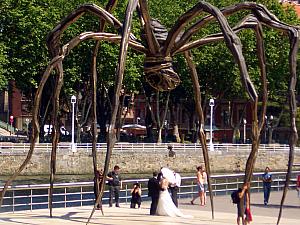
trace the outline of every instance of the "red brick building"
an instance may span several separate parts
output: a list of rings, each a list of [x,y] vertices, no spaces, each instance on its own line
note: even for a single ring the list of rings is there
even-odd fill
[[[15,84],[12,80],[9,84],[8,90],[7,90],[0,92],[0,120],[7,123],[10,123],[10,118],[12,115],[14,119],[13,124],[14,127],[19,129],[20,130],[26,129],[26,118],[31,120],[31,113],[28,109],[28,106],[29,100],[23,96],[19,89],[15,88]]]

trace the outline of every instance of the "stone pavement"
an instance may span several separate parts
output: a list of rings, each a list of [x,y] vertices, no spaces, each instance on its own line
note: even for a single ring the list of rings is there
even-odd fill
[[[128,204],[124,204],[119,208],[104,206],[104,216],[102,216],[100,211],[96,211],[90,223],[90,224],[115,225],[188,225],[217,225],[236,224],[236,206],[230,202],[230,196],[219,196],[215,198],[215,220],[211,219],[210,206],[190,205],[190,199],[180,199],[180,209],[184,214],[193,215],[193,219],[175,218],[160,216],[152,216],[148,215],[149,211],[149,202],[143,202],[141,209],[130,209]],[[42,210],[26,211],[11,213],[0,213],[0,224],[11,225],[56,225],[85,224],[92,208],[90,205],[83,207],[61,208],[55,208],[53,212],[55,217],[49,219],[49,210]],[[262,205],[262,193],[252,193],[252,204],[251,208],[253,215],[253,225],[263,225],[276,224],[279,204],[281,196],[281,192],[271,192],[271,203],[267,206]],[[300,203],[295,190],[291,190],[288,194],[286,204],[283,212],[283,216],[280,225],[300,225]]]

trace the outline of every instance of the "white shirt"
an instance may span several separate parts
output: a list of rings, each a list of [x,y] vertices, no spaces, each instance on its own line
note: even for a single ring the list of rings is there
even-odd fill
[[[175,178],[175,182],[176,180],[175,186],[180,187],[181,185],[181,178],[180,174],[176,173],[174,174]]]

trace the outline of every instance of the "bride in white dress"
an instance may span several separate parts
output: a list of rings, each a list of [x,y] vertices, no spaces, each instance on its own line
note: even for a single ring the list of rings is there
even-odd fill
[[[168,187],[169,183],[167,179],[163,178],[160,183],[160,185],[162,189],[160,192],[159,197],[156,213],[157,215],[162,216],[179,217],[188,218],[192,218],[192,216],[190,215],[184,215],[175,205],[172,200],[170,195],[168,191]]]

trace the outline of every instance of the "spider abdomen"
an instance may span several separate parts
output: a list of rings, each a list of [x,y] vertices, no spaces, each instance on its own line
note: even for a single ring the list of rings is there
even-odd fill
[[[146,56],[145,60],[144,61],[144,68],[146,81],[155,89],[161,91],[168,91],[173,89],[177,87],[180,83],[181,82],[179,77],[177,73],[174,71],[172,63],[172,58],[170,57],[160,57]]]

